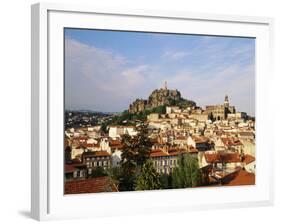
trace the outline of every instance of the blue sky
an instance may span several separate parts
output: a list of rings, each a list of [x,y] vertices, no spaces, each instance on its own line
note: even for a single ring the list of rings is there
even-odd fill
[[[236,106],[237,111],[242,111],[255,115],[255,39],[249,38],[227,37],[151,33],[135,32],[125,32],[77,29],[65,29],[65,99],[66,109],[89,109],[98,111],[115,112],[126,110],[129,104],[137,98],[147,98],[154,89],[161,88],[166,80],[170,89],[178,89],[184,98],[193,100],[204,109],[206,105],[219,104],[223,102],[225,94],[229,95],[230,104]]]

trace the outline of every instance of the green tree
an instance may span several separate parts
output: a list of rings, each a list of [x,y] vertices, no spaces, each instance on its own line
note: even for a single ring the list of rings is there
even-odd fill
[[[112,167],[108,169],[107,168],[107,173],[108,175],[116,186],[118,187],[119,191],[121,190],[119,189],[120,179],[121,179],[123,174],[122,171],[121,167],[119,166],[115,166],[113,167]]]
[[[93,169],[92,170],[91,174],[88,175],[89,178],[93,178],[98,177],[107,176],[107,172],[101,167],[97,167]]]
[[[159,176],[159,175],[156,171],[151,160],[147,160],[143,165],[141,169],[141,171],[136,180],[136,186],[135,190],[151,190],[160,189],[161,187]]]
[[[101,130],[103,133],[107,133],[107,125],[109,125],[109,122],[105,122],[101,124]]]
[[[172,187],[175,188],[179,188],[194,187],[199,186],[201,185],[202,175],[198,165],[198,161],[197,158],[192,157],[189,153],[185,153],[185,154],[180,155],[178,159],[178,167],[175,168],[172,174]]]
[[[161,189],[172,189],[172,175],[170,174],[166,174],[162,173],[164,174],[160,174],[159,180],[160,178]]]
[[[152,143],[148,136],[148,132],[147,125],[141,124],[136,128],[138,133],[136,136],[132,136],[125,134],[122,139],[123,149],[121,156],[121,162],[122,176],[120,179],[120,190],[135,190],[135,184],[136,178],[143,164],[149,159]]]

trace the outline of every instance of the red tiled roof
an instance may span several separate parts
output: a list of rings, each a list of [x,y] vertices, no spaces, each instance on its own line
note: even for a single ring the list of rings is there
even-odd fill
[[[251,163],[255,161],[255,157],[251,155],[247,154],[246,154],[243,159],[243,161],[246,165],[247,164]]]
[[[170,156],[176,156],[183,153],[185,150],[183,149],[171,148],[173,149],[169,149],[168,152]]]
[[[121,144],[121,141],[119,140],[111,140],[110,143],[112,145],[117,145]]]
[[[109,192],[118,192],[118,190],[115,184],[111,181],[109,177],[105,176],[106,177],[99,177],[90,179],[82,180],[66,181],[64,185],[64,193],[67,194],[73,194],[90,193]]]
[[[95,151],[95,156],[110,156],[110,154],[106,151]]]
[[[121,141],[117,140],[111,140],[109,144],[110,146],[111,147],[117,149],[115,148],[119,149],[123,148],[123,143],[122,145]]]
[[[78,158],[81,157],[81,154],[76,155],[80,157],[76,157],[76,158],[72,160],[72,164],[81,164],[81,160]]]
[[[88,137],[86,136],[80,136],[78,137],[74,137],[73,140],[84,141],[88,140]]]
[[[219,162],[217,153],[204,153],[204,156],[207,163],[215,163]]]
[[[74,170],[78,170],[77,169],[75,166],[67,164],[65,164],[64,172],[66,173],[70,173],[76,171]]]
[[[167,151],[167,152],[163,149],[164,150],[158,149],[152,150],[150,154],[150,157],[155,157],[170,156],[176,156],[183,153],[185,150],[186,149],[170,148]]]
[[[191,146],[188,148],[188,152],[191,153],[198,153],[198,150],[195,148]]]
[[[110,156],[110,154],[106,151],[87,151],[89,152],[85,152],[81,155],[88,157],[93,157],[106,156]]]
[[[239,154],[240,153],[234,152],[219,152],[207,153],[208,152],[204,153],[205,158],[207,163],[222,163],[220,162],[229,163],[234,163],[241,162],[241,160]]]
[[[168,153],[163,152],[162,150],[156,149],[157,150],[152,150],[150,154],[150,157],[155,157],[168,156]]]
[[[238,152],[230,153],[226,153],[222,152],[224,153],[219,153],[219,160],[224,162],[227,163],[236,163],[241,162],[241,159]]]
[[[224,145],[229,146],[237,146],[242,145],[242,144],[239,139],[235,138],[227,137],[229,138],[221,138],[222,141]]]
[[[202,143],[209,142],[209,139],[207,137],[203,136],[194,136],[192,137],[195,142],[198,143]]]
[[[80,169],[82,168],[86,168],[86,165],[80,163],[76,163],[74,164],[65,164],[64,168],[64,172],[67,173],[71,173],[79,169],[80,167]]]
[[[254,173],[250,173],[246,171],[241,169],[241,170],[237,172],[235,177],[227,183],[223,185],[229,186],[246,185],[254,185],[255,183],[255,175]]]
[[[97,144],[91,143],[83,143],[79,145],[75,148],[77,149],[82,148],[87,148],[98,147],[99,149],[100,145],[98,142]]]

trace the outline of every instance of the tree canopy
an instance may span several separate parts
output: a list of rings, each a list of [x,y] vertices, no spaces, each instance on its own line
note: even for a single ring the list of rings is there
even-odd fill
[[[135,190],[151,190],[160,189],[161,187],[161,185],[159,175],[153,165],[153,163],[151,160],[147,160],[143,165],[141,169],[141,171],[136,180],[136,186]]]
[[[192,157],[189,153],[185,153],[185,154],[180,155],[178,159],[178,165],[174,170],[172,174],[172,187],[175,188],[180,188],[193,187],[200,186],[202,178],[201,172],[199,168],[197,158]]]
[[[136,136],[132,136],[125,134],[122,139],[123,149],[121,156],[121,161],[122,177],[120,180],[120,186],[121,190],[134,190],[136,178],[141,169],[143,165],[149,158],[152,142],[148,136],[148,132],[147,125],[141,124],[136,129],[138,133]]]

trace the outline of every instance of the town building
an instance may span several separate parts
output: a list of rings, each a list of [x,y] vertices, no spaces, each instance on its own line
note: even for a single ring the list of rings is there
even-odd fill
[[[177,166],[177,163],[178,155],[182,153],[183,152],[182,150],[172,149],[168,149],[168,147],[165,147],[161,148],[160,150],[160,148],[152,150],[150,154],[150,157],[153,161],[154,166],[157,172],[161,174],[167,174],[172,173],[173,169]]]
[[[217,120],[223,120],[227,119],[228,114],[234,114],[235,112],[236,111],[234,106],[230,106],[229,103],[228,97],[226,94],[224,103],[220,105],[212,105],[206,106],[206,112],[210,118]]]
[[[191,153],[189,154],[193,155],[196,159],[197,157],[198,150],[192,147],[179,148],[177,147],[170,147],[166,145],[160,145],[155,147],[151,150],[150,157],[152,160],[155,168],[158,173],[163,174],[168,174],[172,173],[175,168],[177,167],[178,163],[179,156],[186,153]]]
[[[179,113],[183,112],[182,111],[178,106],[167,106],[166,109],[166,114]]]
[[[152,113],[148,115],[147,116],[147,120],[152,121],[157,121],[159,118],[159,114],[157,113]]]
[[[122,137],[122,135],[127,134],[131,136],[135,136],[137,133],[137,132],[134,126],[128,126],[112,125],[114,126],[109,126],[109,137],[114,138],[112,139],[117,139]]]
[[[94,168],[101,167],[106,170],[107,169],[111,167],[111,154],[106,151],[87,151],[83,153],[81,157],[82,159],[82,163],[86,165],[87,166],[88,174],[91,174]]]
[[[87,169],[86,165],[85,165],[81,163],[74,163],[72,164],[65,164],[64,169],[65,179],[66,181],[70,181],[78,179],[85,179],[87,174]]]
[[[215,147],[216,151],[223,151],[228,150],[230,151],[242,153],[244,147],[242,143],[239,139],[240,138],[232,137],[220,137],[215,143]]]
[[[247,184],[255,183],[255,171],[256,167],[255,156],[255,120],[243,112],[237,112],[234,106],[230,106],[228,96],[225,96],[224,104],[218,105],[214,105],[206,106],[206,111],[196,105],[184,108],[176,106],[166,106],[166,113],[152,113],[148,115],[146,120],[148,136],[152,144],[150,156],[156,170],[160,174],[171,174],[178,165],[178,160],[181,155],[188,153],[197,159],[199,168],[201,169],[203,175],[204,185],[224,185]],[[67,192],[75,193],[74,187],[81,186],[81,192],[88,193],[86,192],[113,191],[118,190],[118,185],[114,185],[110,178],[104,179],[99,182],[94,176],[94,170],[99,167],[106,169],[113,167],[120,166],[124,149],[123,135],[137,136],[137,127],[129,122],[125,126],[121,125],[110,125],[106,127],[107,133],[102,127],[102,117],[97,124],[89,126],[74,127],[68,127],[65,132],[65,178],[66,182],[73,182],[73,185],[68,185]],[[138,111],[142,111],[143,103],[137,104],[133,107]],[[163,87],[160,93],[165,95],[167,88]],[[91,118],[80,116],[83,122]],[[152,97],[149,101],[157,103],[157,99]],[[89,178],[88,186],[83,180]],[[146,109],[150,107],[146,104]],[[92,186],[94,190],[89,190]]]
[[[213,149],[213,144],[210,139],[204,136],[198,136],[194,135],[192,136],[188,136],[187,140],[187,144],[192,147],[197,149],[199,151],[207,151]]]

